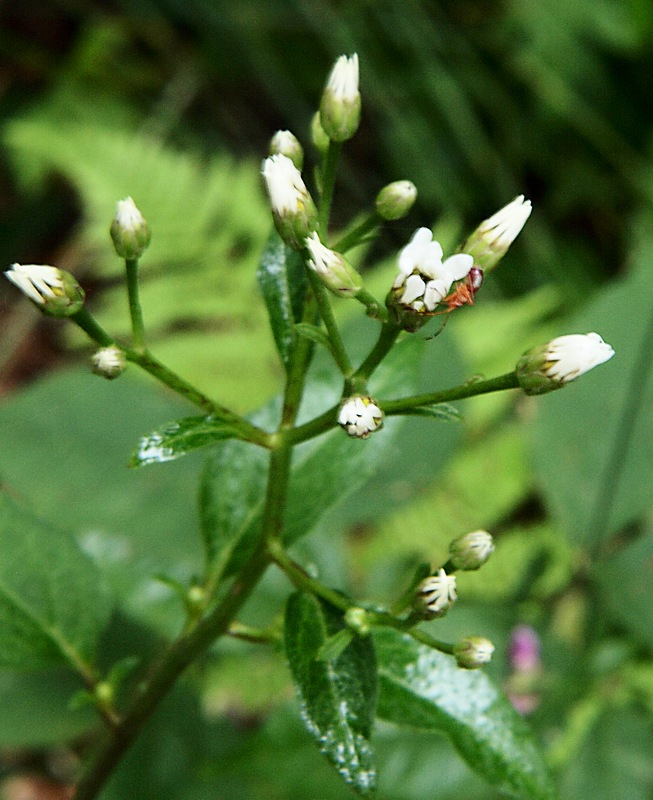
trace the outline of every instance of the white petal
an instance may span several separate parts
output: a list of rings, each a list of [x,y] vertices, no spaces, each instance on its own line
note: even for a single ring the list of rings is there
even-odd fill
[[[450,286],[453,281],[459,280],[467,276],[474,264],[473,256],[462,253],[458,253],[448,258],[443,262],[441,275],[450,280]]]
[[[441,279],[429,281],[426,285],[426,288],[424,294],[424,303],[428,311],[433,311],[440,302],[447,294],[451,284]]]
[[[400,302],[407,305],[412,304],[417,299],[423,296],[424,294],[426,284],[419,275],[412,274],[405,280],[405,290]]]

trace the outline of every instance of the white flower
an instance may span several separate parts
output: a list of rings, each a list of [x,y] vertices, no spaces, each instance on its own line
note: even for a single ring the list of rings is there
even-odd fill
[[[17,287],[45,314],[60,317],[69,316],[79,311],[83,304],[84,292],[71,274],[57,268],[46,265],[23,265],[15,263],[3,274]]]
[[[427,228],[421,228],[416,231],[411,240],[400,252],[398,261],[399,273],[393,285],[395,289],[404,286],[404,291],[399,300],[401,304],[409,307],[416,311],[433,311],[448,293],[453,283],[466,277],[474,265],[473,256],[461,253],[442,260],[443,251],[439,243],[434,239],[431,230]]]
[[[381,428],[383,423],[383,412],[371,397],[364,396],[355,396],[346,399],[341,405],[338,416],[338,422],[350,437],[366,439],[372,433]]]
[[[9,270],[5,271],[5,276],[36,304],[43,305],[47,299],[54,299],[62,294],[64,286],[62,272],[57,268],[45,265],[22,265],[15,262]]]
[[[359,125],[361,109],[361,99],[359,89],[359,71],[358,56],[355,54],[350,57],[343,55],[338,58],[330,74],[323,92],[320,104],[320,120],[321,126],[331,141],[344,142],[353,136]]]
[[[310,269],[314,271],[331,291],[339,296],[346,297],[355,297],[363,286],[363,281],[360,275],[341,254],[328,248],[321,242],[317,233],[313,233],[305,239],[305,245],[311,257],[307,262]]]
[[[466,242],[463,249],[474,257],[475,262],[485,271],[491,270],[505,254],[523,227],[530,215],[532,210],[531,200],[525,200],[524,195],[520,195],[513,200],[479,225]]]
[[[299,171],[290,158],[281,154],[276,154],[264,159],[262,173],[265,181],[273,212],[281,216],[288,214],[295,214],[300,210],[308,195],[308,191]]]
[[[93,371],[100,376],[112,379],[119,376],[124,370],[126,363],[126,358],[124,352],[114,344],[100,349],[95,352],[92,357]]]
[[[494,550],[494,544],[492,536],[486,530],[477,530],[459,537],[450,543],[450,549],[451,561],[457,569],[468,570],[476,570],[486,562]]]
[[[326,89],[332,93],[334,99],[340,102],[349,103],[356,101],[359,91],[359,67],[358,56],[355,52],[350,58],[343,54],[337,59],[327,80]]]
[[[266,158],[263,163],[262,173],[270,201],[275,226],[282,239],[297,251],[304,247],[304,240],[317,223],[317,211],[299,170],[290,158],[281,154],[275,154]]]
[[[599,334],[593,332],[584,335],[580,334],[565,335],[532,349],[524,354],[517,363],[515,371],[520,386],[527,395],[542,394],[560,388],[589,370],[609,360],[614,354],[613,348],[603,340]]]
[[[611,346],[605,342],[599,334],[593,332],[584,335],[574,334],[561,336],[549,342],[545,355],[546,362],[543,372],[551,379],[564,383],[571,381],[591,369],[603,363],[612,358],[615,352]]]
[[[151,237],[151,233],[147,222],[130,196],[117,202],[115,215],[111,225],[110,231],[116,252],[122,258],[133,260],[138,259],[149,245]]]
[[[432,616],[442,616],[457,599],[456,586],[456,579],[455,575],[448,575],[443,568],[440,568],[437,575],[434,575],[427,578],[419,584],[419,595],[422,603],[426,611]]]

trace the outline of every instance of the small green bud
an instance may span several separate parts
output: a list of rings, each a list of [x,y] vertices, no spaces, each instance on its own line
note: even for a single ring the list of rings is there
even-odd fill
[[[401,219],[406,216],[414,204],[417,197],[417,190],[415,186],[411,181],[405,180],[399,180],[386,185],[377,196],[375,205],[378,215],[384,219],[389,221]]]
[[[476,264],[486,272],[492,269],[505,254],[514,240],[520,232],[531,213],[532,209],[530,200],[525,200],[523,195],[520,195],[478,226],[462,247],[463,251],[472,255]]]
[[[37,308],[46,315],[60,318],[74,315],[81,309],[84,303],[84,292],[79,284],[70,273],[51,266],[43,265],[22,265],[15,263],[4,273],[7,278],[22,291],[25,296],[32,301]]]
[[[92,355],[93,372],[98,375],[110,379],[114,379],[120,375],[124,370],[126,366],[126,358],[124,352],[115,345],[101,348]]]
[[[451,606],[457,600],[456,583],[456,575],[447,575],[444,569],[440,568],[437,574],[429,576],[418,585],[414,607],[426,620],[444,616]]]
[[[371,397],[358,395],[345,399],[341,404],[338,415],[338,422],[349,436],[355,438],[366,439],[373,433],[383,426],[384,413]]]
[[[320,105],[320,120],[322,128],[331,140],[337,142],[343,142],[351,138],[355,133],[359,125],[361,110],[361,97],[359,91],[359,71],[358,56],[355,54],[350,57],[343,55],[337,59],[328,79],[323,93]]]
[[[300,172],[303,165],[304,154],[303,149],[298,139],[289,130],[280,130],[275,133],[270,142],[269,155],[283,155],[289,158]]]
[[[465,669],[476,669],[485,665],[490,662],[495,648],[491,641],[483,637],[475,636],[470,636],[462,639],[453,647],[453,653],[456,659],[458,666]]]
[[[492,536],[486,531],[478,530],[459,537],[450,543],[450,561],[456,569],[466,571],[477,570],[487,561],[494,550],[494,544]]]
[[[313,233],[305,239],[305,245],[310,257],[307,262],[310,269],[314,271],[328,289],[340,297],[353,298],[359,293],[363,286],[363,280],[361,276],[341,254],[328,248],[321,242],[317,233]]]
[[[346,625],[361,636],[367,636],[371,629],[368,612],[364,609],[360,607],[349,607],[345,613],[344,618]]]
[[[321,124],[319,111],[314,114],[311,123],[311,141],[320,154],[324,155],[328,149],[330,141]]]
[[[148,224],[130,196],[117,202],[116,212],[110,228],[110,232],[114,247],[118,256],[127,260],[138,260],[149,245],[151,238],[151,233]]]
[[[613,357],[615,350],[596,333],[589,333],[585,335],[575,334],[561,336],[528,351],[520,358],[516,366],[516,373],[520,386],[527,395],[538,395],[560,388],[589,370],[605,362]]]
[[[304,249],[304,241],[317,225],[317,210],[303,180],[300,172],[290,158],[281,154],[275,154],[264,159],[262,172],[270,202],[274,223],[279,234],[286,244],[296,250]]]

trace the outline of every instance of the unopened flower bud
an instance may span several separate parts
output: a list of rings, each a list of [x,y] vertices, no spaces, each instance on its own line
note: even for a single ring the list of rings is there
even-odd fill
[[[116,212],[110,228],[110,233],[117,255],[127,260],[138,260],[149,245],[151,238],[151,233],[147,222],[130,196],[117,202]]]
[[[262,173],[264,178],[276,229],[283,240],[293,249],[300,250],[304,247],[304,240],[317,225],[317,210],[299,171],[291,159],[281,154],[276,154],[264,159]]]
[[[93,369],[94,373],[108,379],[113,379],[119,376],[124,371],[126,364],[126,358],[124,352],[114,344],[100,349],[95,352],[92,357]]]
[[[470,636],[462,639],[454,646],[454,655],[457,661],[459,667],[466,669],[476,669],[485,665],[490,662],[495,648],[491,641],[483,637],[475,636]]]
[[[516,366],[516,374],[522,389],[527,395],[539,395],[560,388],[589,370],[609,360],[614,354],[613,348],[596,333],[574,334],[558,337],[525,353],[519,360]]]
[[[494,544],[492,536],[486,531],[478,530],[459,537],[452,541],[450,545],[450,561],[456,569],[466,571],[477,570],[487,561],[494,550]]]
[[[417,190],[414,184],[408,180],[399,180],[386,185],[378,194],[375,202],[376,210],[379,216],[388,221],[397,220],[406,216],[414,204],[417,197]]]
[[[359,273],[354,269],[344,256],[322,244],[317,233],[313,233],[305,239],[305,245],[310,256],[308,263],[309,268],[315,272],[327,288],[340,297],[355,297],[360,291],[363,286],[363,280]]]
[[[15,263],[3,274],[15,285],[20,289],[27,298],[31,300],[42,313],[55,317],[66,317],[74,315],[82,308],[85,295],[80,285],[70,273],[51,266],[43,265],[23,265]]]
[[[428,577],[418,585],[415,606],[416,610],[420,611],[426,619],[436,618],[444,616],[450,607],[457,599],[455,575],[447,575],[444,569],[440,568],[437,574]]]
[[[314,115],[311,122],[311,141],[320,154],[324,154],[328,149],[330,141],[328,136],[324,130],[321,123],[319,110]]]
[[[361,636],[366,636],[369,634],[371,627],[368,613],[364,608],[358,607],[349,607],[345,613],[344,618],[346,625]]]
[[[289,130],[280,130],[275,133],[271,139],[269,151],[270,155],[283,155],[287,157],[291,160],[298,170],[302,170],[304,154],[303,149],[298,139]]]
[[[462,250],[472,255],[475,262],[486,272],[492,269],[505,254],[523,227],[531,213],[532,209],[530,200],[525,200],[524,195],[520,195],[489,218],[482,222],[463,245]]]
[[[342,402],[338,415],[338,422],[348,435],[355,438],[365,439],[382,427],[384,414],[381,409],[371,397],[358,395],[348,398]]]
[[[332,141],[341,142],[348,140],[353,136],[359,125],[361,110],[361,97],[359,91],[359,71],[358,56],[355,54],[350,57],[343,55],[338,58],[331,72],[322,96],[320,107],[320,117],[321,125],[327,135]]]

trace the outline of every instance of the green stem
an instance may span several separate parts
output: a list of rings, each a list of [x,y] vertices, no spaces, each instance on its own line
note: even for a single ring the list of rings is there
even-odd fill
[[[337,166],[342,147],[342,143],[330,141],[326,156],[322,167],[321,184],[321,193],[318,218],[319,226],[323,240],[326,241],[332,201],[334,191]]]
[[[396,340],[402,329],[392,321],[386,321],[382,326],[376,343],[362,364],[355,372],[352,377],[352,391],[355,391],[355,387],[359,385],[364,387],[371,375],[395,344]]]
[[[129,306],[132,329],[132,336],[133,346],[136,351],[145,352],[144,335],[144,324],[139,296],[138,269],[138,259],[125,259],[127,285]]]
[[[266,433],[220,404],[216,403],[160,362],[147,350],[138,350],[124,346],[111,337],[88,312],[85,307],[70,317],[93,341],[104,347],[115,346],[122,350],[128,361],[136,364],[180,395],[207,413],[233,425],[241,439],[266,447],[270,447],[270,436]]]
[[[80,780],[74,796],[75,800],[92,800],[96,798],[118,762],[131,745],[148,719],[179,677],[194,660],[208,649],[215,639],[226,632],[234,617],[260,579],[269,563],[265,553],[259,549],[251,556],[219,605],[207,616],[200,620],[193,629],[173,643],[153,671],[134,703],[117,726],[111,730]]]
[[[354,371],[340,334],[326,290],[313,270],[308,269],[309,278],[314,295],[316,299],[321,318],[326,328],[330,342],[330,350],[337,365],[345,377],[349,376]]]
[[[425,405],[429,405],[461,399],[492,392],[510,389],[519,388],[519,384],[515,371],[501,376],[485,380],[476,381],[433,393],[418,395],[397,400],[379,401],[385,415],[392,415],[409,413],[414,409]]]
[[[365,236],[372,231],[384,221],[375,211],[368,216],[359,224],[350,231],[346,232],[342,237],[335,242],[331,249],[343,254],[354,247],[360,244]]]

